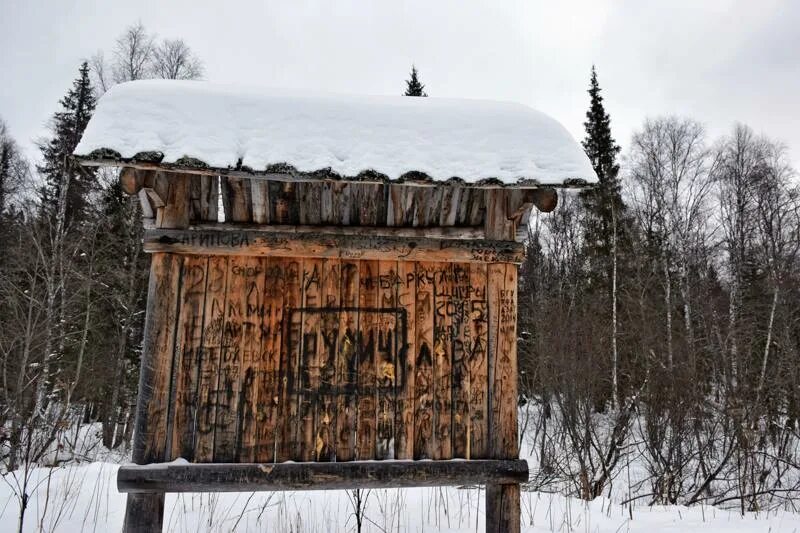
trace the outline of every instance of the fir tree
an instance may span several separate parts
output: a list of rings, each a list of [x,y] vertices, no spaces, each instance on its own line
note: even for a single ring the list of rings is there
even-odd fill
[[[86,214],[87,196],[97,188],[94,172],[88,169],[79,169],[70,157],[81,137],[96,106],[95,93],[90,80],[88,63],[84,62],[79,69],[79,75],[60,103],[62,109],[54,114],[51,124],[52,138],[40,145],[44,163],[37,168],[45,179],[45,184],[41,191],[42,206],[46,215],[51,217],[57,214],[62,194],[66,194],[64,210],[65,223],[70,220],[82,220]]]
[[[413,64],[410,75],[410,79],[406,80],[406,90],[404,94],[405,96],[424,97],[428,96],[425,91],[424,93],[425,85],[421,83],[418,76],[418,71]]]
[[[615,410],[620,408],[620,384],[619,371],[620,357],[618,347],[618,302],[620,270],[625,268],[624,257],[629,257],[621,229],[627,226],[618,175],[619,169],[616,158],[620,150],[611,133],[610,118],[604,107],[595,67],[592,66],[589,92],[590,98],[590,107],[586,115],[587,119],[584,124],[586,135],[582,143],[585,151],[599,179],[599,184],[594,188],[583,192],[581,196],[585,214],[585,224],[584,228],[585,244],[584,250],[588,268],[588,292],[593,293],[599,299],[600,309],[607,310],[610,320],[608,331],[611,366],[610,393],[611,407]],[[625,423],[624,412],[620,411],[621,419]]]
[[[585,230],[587,251],[595,273],[610,275],[610,259],[612,251],[614,232],[619,240],[625,208],[621,195],[621,186],[618,178],[619,168],[616,159],[620,149],[612,135],[610,125],[610,118],[605,110],[595,67],[593,65],[591,73],[589,93],[590,97],[590,107],[586,114],[587,119],[584,123],[586,134],[582,144],[599,179],[599,184],[594,188],[584,191],[581,195],[587,218]]]

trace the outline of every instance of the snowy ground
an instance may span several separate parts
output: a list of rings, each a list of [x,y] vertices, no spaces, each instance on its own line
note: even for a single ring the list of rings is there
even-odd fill
[[[697,531],[718,532],[800,532],[800,515],[782,511],[742,516],[738,513],[700,506],[689,508],[677,507],[622,506],[603,498],[588,503],[559,495],[529,492],[522,495],[523,530],[529,532],[628,532]],[[174,533],[193,532],[265,531],[310,532],[355,531],[355,520],[351,500],[345,490],[289,493],[191,494],[167,495],[165,530]],[[115,475],[118,465],[103,462],[83,463],[52,469],[37,469],[33,476],[37,487],[26,517],[25,531],[95,532],[120,531],[124,513],[125,495],[116,492]],[[363,531],[407,532],[428,531],[466,532],[482,531],[484,526],[484,492],[477,489],[442,488],[438,489],[375,490],[368,492]],[[5,483],[0,488],[0,531],[13,531],[16,527],[18,504],[9,486]]]
[[[626,485],[635,486],[644,473],[633,461],[623,480],[619,478],[610,492],[611,498],[600,498],[590,503],[558,494],[523,491],[521,500],[523,532],[569,532],[602,533],[691,531],[745,533],[800,533],[800,514],[784,510],[746,514],[705,506],[649,506],[646,499],[638,499],[628,506],[619,503],[631,496]],[[24,526],[24,532],[120,532],[124,514],[125,496],[116,491],[116,472],[120,463],[128,460],[124,454],[108,451],[99,444],[99,425],[82,426],[70,441],[72,452],[61,451],[47,460],[64,466],[33,469],[29,485],[32,489]],[[346,491],[312,491],[288,493],[167,494],[164,530],[173,533],[261,531],[301,533],[344,532],[357,531],[352,494]],[[366,492],[362,532],[444,532],[463,533],[483,531],[485,499],[483,489],[450,487],[395,490],[374,490]],[[8,474],[0,484],[0,533],[16,531],[19,507],[13,474]],[[538,468],[532,456],[528,461],[532,472]],[[523,442],[523,457],[528,456],[529,443]]]

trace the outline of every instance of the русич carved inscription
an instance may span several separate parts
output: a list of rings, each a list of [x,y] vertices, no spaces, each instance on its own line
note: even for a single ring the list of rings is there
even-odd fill
[[[277,258],[202,256],[186,255],[182,266],[181,317],[176,342],[174,456],[194,455],[194,461],[351,460],[357,459],[483,457],[487,452],[487,267],[479,264],[437,263],[326,259],[290,260]]]

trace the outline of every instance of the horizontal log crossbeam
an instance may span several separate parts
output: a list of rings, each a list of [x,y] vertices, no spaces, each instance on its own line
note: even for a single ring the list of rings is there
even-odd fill
[[[427,261],[499,263],[521,263],[523,256],[523,245],[514,241],[381,235],[364,230],[357,233],[323,233],[280,230],[148,229],[144,237],[144,250],[148,252],[273,257],[303,257],[382,260]]]
[[[123,466],[118,470],[117,484],[119,492],[134,493],[173,492],[230,492],[324,490],[452,486],[468,484],[509,484],[526,482],[528,478],[527,461],[513,460],[374,461],[365,461],[322,463],[255,463],[233,464],[224,463],[180,464],[175,463]]]

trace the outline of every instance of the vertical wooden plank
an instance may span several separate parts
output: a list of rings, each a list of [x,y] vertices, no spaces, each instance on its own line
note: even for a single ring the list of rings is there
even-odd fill
[[[308,225],[319,225],[322,219],[321,188],[322,182],[299,182],[296,184],[298,200],[299,216],[299,224]]]
[[[155,177],[155,183],[157,191],[164,202],[163,207],[158,207],[156,215],[156,226],[160,228],[183,228],[188,227],[190,218],[191,193],[190,188],[190,176],[183,174],[158,172]]]
[[[147,354],[141,372],[136,428],[138,435],[134,443],[134,462],[141,464],[137,459],[141,458],[145,462],[160,462],[167,459],[166,447],[170,406],[170,395],[179,309],[178,303],[183,256],[159,253],[153,255],[151,267],[151,285],[148,295],[148,304],[143,352]],[[141,450],[136,454],[136,447]],[[139,410],[143,416],[138,416]]]
[[[167,420],[169,416],[169,395],[172,370],[172,357],[174,349],[181,270],[181,257],[171,254],[155,253],[152,258],[148,294],[138,396],[134,431],[132,459],[137,465],[165,461],[167,452]],[[125,532],[134,532],[160,530],[163,522],[164,493],[130,495],[127,499],[124,526]]]
[[[398,307],[403,310],[404,322],[404,330],[400,333],[404,343],[400,348],[398,357],[397,372],[398,385],[397,395],[396,449],[395,458],[410,460],[414,458],[414,450],[415,374],[416,342],[416,263],[408,261],[398,261],[397,297]]]
[[[357,410],[356,459],[361,460],[374,459],[376,455],[377,429],[377,400],[376,393],[377,377],[376,373],[377,313],[368,311],[378,308],[379,265],[378,261],[361,261],[359,267],[359,322],[356,343],[358,355],[358,374],[357,378],[358,388]]]
[[[261,362],[257,380],[256,428],[257,444],[254,455],[256,462],[277,461],[281,433],[279,419],[280,402],[283,397],[280,377],[283,322],[285,316],[284,295],[287,291],[287,274],[283,259],[275,258],[264,258],[262,262],[265,278],[263,292]]]
[[[267,180],[254,178],[250,180],[252,209],[252,222],[259,224],[267,224],[270,222],[269,195],[269,189]]]
[[[201,192],[200,203],[200,219],[204,221],[214,222],[218,222],[219,190],[219,176],[204,176],[200,177]]]
[[[340,314],[336,378],[338,390],[336,426],[336,461],[350,461],[355,459],[357,422],[358,394],[358,362],[357,337],[359,329],[359,285],[360,276],[358,261],[341,261],[341,295],[340,302],[342,309]]]
[[[201,212],[202,189],[201,180],[201,176],[197,175],[187,175],[189,194],[188,216],[189,222],[202,221]]]
[[[257,444],[257,424],[258,404],[263,400],[258,397],[259,382],[263,380],[263,371],[264,363],[262,354],[265,280],[264,259],[256,257],[242,257],[237,269],[232,273],[237,278],[242,278],[239,299],[236,303],[236,316],[240,323],[238,344],[233,350],[240,367],[239,375],[240,383],[238,397],[234,399],[236,416],[236,457],[238,462],[254,462]],[[272,395],[268,394],[264,401],[269,401]],[[229,309],[234,308],[229,302]],[[236,327],[233,323],[232,330]]]
[[[509,459],[516,458],[518,454],[517,423],[517,355],[516,349],[517,277],[516,266],[511,264],[489,264],[488,268],[487,293],[489,304],[489,375],[490,397],[490,419],[489,432],[490,456],[495,459]]]
[[[218,382],[223,332],[224,328],[228,274],[228,258],[220,256],[211,256],[208,261],[206,289],[204,309],[202,348],[199,366],[198,409],[196,416],[195,462],[212,462],[214,458],[214,441],[216,418],[216,408],[218,400]]]
[[[299,380],[298,395],[298,411],[300,436],[299,441],[299,449],[301,460],[306,461],[314,461],[315,449],[315,407],[320,381],[320,366],[318,344],[319,339],[320,317],[318,309],[322,303],[322,285],[323,263],[322,259],[305,259],[303,263],[302,285],[303,293],[303,311],[299,366],[298,373]]]
[[[303,262],[299,260],[286,259],[281,261],[285,283],[282,329],[283,340],[281,350],[281,369],[280,373],[281,397],[278,411],[282,424],[280,441],[277,446],[277,461],[300,460],[302,453],[302,438],[299,401],[300,379],[299,373],[303,335],[303,315],[301,311],[303,299]]]
[[[333,190],[334,182],[330,181],[325,181],[320,184],[320,223],[326,225],[335,224],[336,222],[334,218],[333,207]]]
[[[464,189],[463,186],[452,184],[442,185],[440,215],[438,225],[444,227],[455,226],[458,218],[461,194]]]
[[[451,318],[452,336],[451,340],[452,350],[452,427],[453,457],[460,458],[467,458],[470,447],[469,410],[470,377],[467,353],[468,335],[470,331],[470,304],[473,293],[470,276],[471,265],[467,263],[452,263],[453,279],[451,298],[451,303],[445,311]]]
[[[397,261],[379,261],[378,300],[380,312],[377,317],[378,321],[376,344],[377,408],[377,424],[376,459],[395,459],[396,382],[397,368],[397,317],[395,312],[397,296]]]
[[[232,256],[228,262],[226,303],[221,340],[220,360],[217,384],[214,447],[214,462],[233,462],[236,458],[240,432],[239,421],[239,413],[243,372],[242,357],[242,343],[245,342],[243,332],[243,321],[245,317],[246,299],[248,290],[247,281],[248,264],[249,258],[236,256]]]
[[[483,224],[486,217],[486,200],[484,190],[473,188],[470,192],[471,200],[469,204],[469,212],[468,214],[469,226],[479,226]]]
[[[270,205],[270,221],[274,224],[297,224],[299,220],[299,212],[296,191],[296,183],[292,182],[269,181],[268,190]]]
[[[340,261],[336,259],[327,259],[323,261],[321,292],[321,296],[317,348],[317,359],[319,366],[319,384],[314,393],[316,399],[314,421],[315,432],[314,447],[314,461],[331,461],[335,459],[336,445],[335,435],[337,410],[336,393],[337,385],[336,366],[338,347],[340,318],[339,311],[341,277],[340,272]]]
[[[190,199],[189,208],[189,222],[217,222],[217,217],[219,196],[218,191],[218,184],[219,178],[216,176],[184,174],[185,178],[189,183],[189,195]]]
[[[223,204],[225,211],[225,220],[229,222],[252,222],[252,207],[250,178],[222,176],[222,194]]]
[[[468,400],[467,443],[466,458],[479,459],[488,457],[488,437],[489,433],[488,422],[488,314],[487,291],[487,264],[473,262],[470,266],[470,294],[466,329],[464,335],[464,354],[467,368],[466,385]]]
[[[403,185],[392,183],[388,185],[386,225],[391,227],[396,226],[402,226],[404,217],[403,190]]]
[[[516,233],[516,225],[514,220],[509,217],[509,196],[511,193],[505,189],[487,189],[485,192],[486,212],[485,217],[485,224],[486,238],[498,240],[514,240]]]
[[[517,268],[511,264],[492,264],[487,267],[487,296],[489,303],[489,384],[490,388],[489,451],[491,458],[509,459],[518,457],[517,418],[517,354],[516,350]],[[498,485],[489,484],[486,489],[486,515],[488,532],[520,532],[520,488],[518,484]]]
[[[202,339],[208,256],[189,256],[184,257],[179,304],[181,308],[177,330],[175,378],[173,380],[175,387],[175,413],[172,434],[170,459],[183,458],[190,461],[194,460],[195,428],[195,418],[198,406],[197,399],[199,380],[199,363],[202,351]]]
[[[418,262],[416,266],[416,318],[415,322],[416,334],[416,349],[414,365],[414,398],[415,402],[414,413],[414,459],[431,459],[435,457],[434,410],[434,377],[433,373],[434,343],[434,320],[435,298],[434,294],[435,272],[435,263]]]
[[[433,417],[435,446],[433,459],[452,459],[452,421],[453,417],[452,406],[452,361],[454,345],[457,335],[454,331],[457,327],[455,288],[454,264],[450,263],[436,263],[434,270],[434,308],[433,312],[434,332],[433,363]]]

